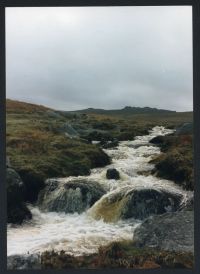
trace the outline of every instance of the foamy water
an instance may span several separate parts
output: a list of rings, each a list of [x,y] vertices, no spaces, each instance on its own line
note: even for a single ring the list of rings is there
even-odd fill
[[[104,245],[116,240],[127,240],[132,239],[134,230],[141,222],[133,219],[111,223],[106,223],[101,220],[95,220],[90,213],[96,207],[95,203],[92,208],[81,214],[68,214],[52,212],[46,213],[42,212],[36,207],[30,207],[33,216],[32,220],[20,226],[8,225],[7,236],[7,252],[8,256],[16,254],[32,254],[42,252],[46,250],[55,250],[57,251],[64,250],[70,254],[75,255],[87,254],[96,252],[100,245]],[[97,181],[104,186],[107,191],[106,195],[112,195],[113,192],[118,191],[122,188],[130,186],[135,187],[147,188],[151,187],[157,189],[170,189],[170,191],[177,193],[182,193],[186,200],[188,193],[183,190],[172,182],[160,179],[153,176],[148,176],[138,175],[138,172],[151,170],[154,166],[148,163],[151,159],[160,153],[160,148],[149,144],[150,139],[158,135],[164,135],[172,133],[174,131],[160,127],[155,127],[151,130],[149,135],[136,137],[134,141],[122,141],[116,149],[107,149],[103,150],[112,158],[112,164],[103,168],[93,169],[90,176],[80,176],[77,178],[87,178]],[[120,173],[120,180],[106,180],[106,172],[108,168],[116,168]],[[65,182],[78,177],[70,177],[68,178],[62,178],[59,180]],[[96,204],[102,202],[99,199]]]
[[[8,255],[21,254],[25,254],[29,252],[30,254],[37,253],[47,250],[65,250],[70,254],[77,255],[93,253],[97,251],[100,244],[104,245],[111,241],[122,239],[131,239],[134,229],[137,225],[136,221],[133,227],[132,222],[120,222],[113,224],[104,223],[103,221],[96,221],[90,217],[85,213],[79,215],[78,213],[73,214],[55,213],[56,212],[44,213],[40,212],[38,208],[32,208],[33,218],[32,222],[22,226],[13,227],[8,229]]]

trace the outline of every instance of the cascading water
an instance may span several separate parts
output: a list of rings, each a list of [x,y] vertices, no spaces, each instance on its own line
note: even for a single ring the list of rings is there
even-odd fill
[[[160,193],[170,191],[171,195],[176,195],[183,203],[191,193],[183,190],[172,182],[160,179],[150,175],[148,176],[139,175],[140,172],[149,171],[154,167],[148,162],[160,152],[159,148],[148,143],[154,136],[170,134],[174,131],[161,127],[154,127],[149,133],[149,135],[136,137],[134,141],[121,141],[116,149],[105,149],[105,151],[112,159],[112,164],[103,168],[99,168],[91,170],[91,175],[85,176],[62,178],[56,181],[64,183],[74,180],[87,180],[99,183],[106,192],[93,206],[80,214],[76,213],[71,214],[62,212],[44,212],[35,207],[30,207],[33,216],[32,220],[20,226],[12,225],[8,225],[7,234],[7,256],[18,254],[19,255],[40,253],[46,250],[64,250],[68,253],[74,255],[79,255],[93,253],[97,251],[99,246],[107,244],[112,241],[125,239],[127,240],[132,239],[134,230],[141,222],[133,218],[121,219],[121,215],[128,200],[130,191],[145,189],[151,189]],[[106,172],[108,168],[114,168],[118,170],[120,174],[120,180],[110,180],[106,179]],[[73,197],[81,197],[80,189],[73,191]],[[113,218],[103,218],[106,213],[106,209]],[[125,198],[118,199],[124,192]],[[108,210],[109,204],[113,199],[115,200],[109,205],[113,207]],[[166,211],[171,209],[166,203]]]

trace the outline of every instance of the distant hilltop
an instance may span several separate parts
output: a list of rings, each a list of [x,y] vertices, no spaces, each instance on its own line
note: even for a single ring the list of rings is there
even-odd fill
[[[176,113],[176,111],[161,109],[154,108],[148,107],[135,107],[127,106],[121,109],[117,109],[109,110],[101,109],[89,108],[81,110],[71,111],[72,112],[77,113],[94,114],[131,114],[145,114],[152,113],[150,114],[156,113],[154,114],[169,113]]]
[[[56,110],[51,109],[51,108],[40,105],[29,103],[14,100],[8,99],[6,101],[6,108],[7,112],[23,113],[42,112],[50,112],[54,111],[61,114],[61,113],[66,114],[74,113],[85,114],[94,114],[115,115],[122,115],[143,114],[171,114],[176,113],[176,111],[146,107],[139,107],[125,106],[124,108],[120,109],[110,109],[110,110],[95,108],[90,108],[79,110],[70,111],[66,109],[62,111]]]

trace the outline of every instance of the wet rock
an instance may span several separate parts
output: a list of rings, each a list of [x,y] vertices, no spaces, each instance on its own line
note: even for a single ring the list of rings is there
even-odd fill
[[[106,178],[108,179],[112,179],[119,180],[120,179],[120,175],[118,171],[114,168],[112,169],[108,169],[106,173]]]
[[[7,267],[9,270],[13,270],[18,269],[18,270],[35,269],[41,269],[41,260],[40,255],[36,254],[32,255],[17,255],[9,256],[7,259]]]
[[[165,140],[164,136],[157,136],[153,138],[149,141],[149,143],[156,144],[158,145],[163,144],[164,140]]]
[[[149,188],[136,188],[126,187],[103,197],[100,201],[95,204],[91,210],[93,217],[97,219],[103,219],[107,222],[111,222],[116,221],[120,219],[124,219],[133,218],[142,220],[152,215],[163,214],[167,212],[172,212],[178,210],[180,206],[182,199],[182,195],[177,193],[173,193],[169,191]]]
[[[182,135],[189,134],[193,134],[193,123],[191,122],[187,122],[189,123],[184,123],[183,125],[176,129],[175,134],[176,135]]]
[[[41,209],[47,211],[54,211],[59,212],[72,213],[76,212],[80,213],[90,207],[105,194],[105,191],[98,182],[95,182],[84,179],[75,179],[67,182],[61,181],[58,179],[55,179],[46,181],[46,186],[40,193],[38,199],[38,204]]]
[[[161,215],[151,217],[146,220],[138,227],[135,229],[133,239],[136,247],[149,247],[164,250],[188,252],[194,252],[194,211],[180,211],[178,212],[168,213]]]
[[[194,197],[192,194],[191,197],[190,197],[181,205],[180,210],[187,211],[193,211],[194,209]]]
[[[103,142],[100,143],[104,149],[108,149],[117,147],[119,145],[119,141],[116,139],[112,140],[114,141],[110,141],[102,143]]]
[[[37,201],[38,195],[41,189],[44,188],[44,179],[38,174],[28,169],[21,169],[20,171],[19,169],[19,174],[23,181],[25,187],[24,196],[25,201],[28,202],[33,203]]]
[[[7,196],[7,219],[8,223],[13,223],[20,224],[26,219],[31,219],[31,213],[24,203],[24,194],[25,188],[23,183],[19,175],[15,170],[11,168],[7,168],[6,172],[6,176]]]
[[[168,211],[175,211],[179,208],[180,204],[181,196],[177,194],[171,193],[163,190],[149,189],[141,189],[137,190],[134,190],[129,193],[129,199],[127,203],[126,207],[123,213],[123,218],[127,219],[132,217],[138,219],[142,219],[146,218],[151,215],[162,214]]]

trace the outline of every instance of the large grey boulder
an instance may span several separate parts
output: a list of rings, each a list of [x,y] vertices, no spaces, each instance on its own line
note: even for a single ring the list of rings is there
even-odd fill
[[[103,219],[107,222],[111,222],[116,221],[120,219],[124,219],[133,218],[142,220],[152,215],[163,214],[170,211],[172,212],[178,210],[181,204],[183,198],[182,194],[171,192],[163,189],[135,187],[126,187],[108,194],[103,197],[100,201],[95,204],[91,210],[93,217],[97,219]]]
[[[146,218],[151,215],[163,214],[164,213],[168,211],[175,211],[179,208],[182,197],[181,194],[175,193],[169,192],[171,191],[152,189],[141,189],[137,190],[138,189],[134,190],[129,193],[130,199],[129,199],[127,204],[126,209],[123,213],[123,217],[126,218],[131,218],[142,219]]]
[[[179,212],[168,213],[161,215],[154,216],[150,217],[143,222],[134,232],[133,239],[136,247],[148,247],[155,248],[163,250],[175,251],[194,252],[194,211],[177,211]]]
[[[7,219],[8,223],[14,223],[21,224],[25,219],[29,219],[32,217],[31,213],[27,207],[24,202],[24,194],[25,188],[23,183],[19,175],[15,170],[11,168],[7,168],[6,173],[6,177],[7,197]]]
[[[181,126],[176,129],[175,134],[176,135],[192,134],[193,134],[193,123],[191,122],[187,122],[189,123],[185,123]]]
[[[76,212],[80,213],[90,207],[99,199],[105,194],[105,190],[102,187],[98,182],[90,181],[86,179],[79,179],[78,178],[67,182],[62,180],[56,179],[46,180],[46,186],[40,193],[38,199],[38,205],[42,210],[49,211],[63,212],[68,213],[72,213]]]

